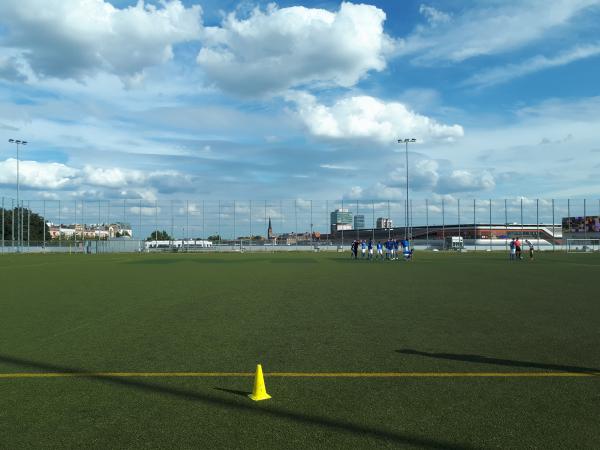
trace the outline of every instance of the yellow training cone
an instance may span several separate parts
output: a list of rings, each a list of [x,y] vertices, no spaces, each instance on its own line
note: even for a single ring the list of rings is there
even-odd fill
[[[266,391],[263,374],[262,367],[258,363],[256,371],[253,392],[249,396],[252,400],[257,401],[266,400],[272,398]]]

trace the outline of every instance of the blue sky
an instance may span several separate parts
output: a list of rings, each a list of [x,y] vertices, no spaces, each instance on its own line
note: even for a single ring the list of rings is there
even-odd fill
[[[138,200],[147,204],[170,199],[280,199],[403,200],[406,186],[403,148],[395,140],[413,136],[418,142],[410,147],[409,179],[413,199],[596,197],[599,191],[600,145],[596,136],[600,115],[600,0],[514,1],[375,1],[364,3],[321,1],[208,1],[4,0],[0,6],[0,143],[0,195],[15,197],[15,148],[7,143],[9,137],[29,140],[22,154],[21,175],[23,199]]]

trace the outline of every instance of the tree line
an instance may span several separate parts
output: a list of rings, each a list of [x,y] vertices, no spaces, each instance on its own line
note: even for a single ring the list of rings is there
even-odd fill
[[[3,232],[4,240],[7,241],[17,240],[19,233],[18,226],[21,222],[17,214],[22,214],[22,240],[27,242],[28,236],[30,241],[43,241],[45,232],[46,240],[50,239],[49,229],[43,217],[27,208],[4,209],[0,208],[0,232]]]

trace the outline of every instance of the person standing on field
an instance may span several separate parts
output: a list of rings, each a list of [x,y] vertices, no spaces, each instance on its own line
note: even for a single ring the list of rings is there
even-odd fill
[[[532,243],[528,240],[527,240],[524,242],[528,245],[529,249],[529,256],[530,260],[533,260],[534,258],[534,247]]]
[[[524,259],[522,257],[521,242],[517,236],[515,243],[516,257],[520,260]]]
[[[515,240],[513,237],[510,243],[510,247],[509,258],[510,261],[514,261],[516,258],[516,249]]]

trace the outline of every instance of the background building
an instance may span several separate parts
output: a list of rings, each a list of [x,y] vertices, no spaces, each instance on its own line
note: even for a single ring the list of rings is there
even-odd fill
[[[358,214],[354,216],[354,229],[356,230],[365,228],[365,216],[361,214],[361,215]]]
[[[376,221],[376,228],[380,229],[384,229],[393,228],[392,219],[388,218],[379,217]]]
[[[353,216],[351,212],[347,209],[337,209],[331,213],[331,220],[330,220],[332,232],[346,230],[352,230]],[[364,223],[364,216],[363,221]]]

